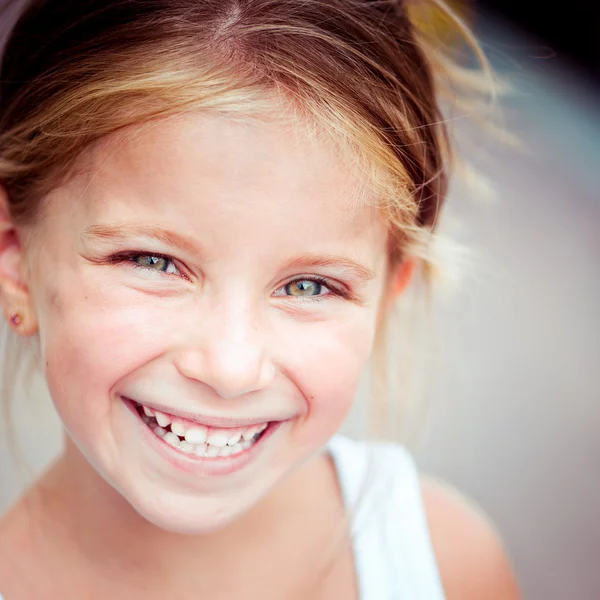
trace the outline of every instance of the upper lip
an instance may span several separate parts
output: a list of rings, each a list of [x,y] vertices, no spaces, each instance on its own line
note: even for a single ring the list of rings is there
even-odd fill
[[[261,425],[265,423],[283,420],[284,419],[243,417],[239,418],[211,415],[202,415],[189,411],[174,408],[154,403],[144,402],[124,396],[121,396],[126,400],[152,409],[168,415],[180,418],[203,425],[215,427],[226,428],[247,427],[255,425]]]

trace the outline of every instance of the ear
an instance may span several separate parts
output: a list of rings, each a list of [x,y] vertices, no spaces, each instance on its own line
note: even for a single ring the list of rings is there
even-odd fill
[[[406,257],[401,263],[394,267],[391,275],[391,279],[390,283],[391,287],[391,292],[395,299],[401,294],[403,293],[412,279],[415,268],[416,259],[413,257]]]
[[[0,302],[5,318],[9,323],[19,334],[27,336],[37,333],[38,327],[37,317],[26,277],[27,273],[24,251],[19,238],[19,233],[13,222],[10,212],[8,195],[4,186],[0,185]]]
[[[416,259],[413,257],[406,257],[401,262],[396,265],[392,266],[389,274],[387,287],[383,301],[383,309],[386,314],[389,311],[396,300],[406,289],[412,279],[416,264]]]

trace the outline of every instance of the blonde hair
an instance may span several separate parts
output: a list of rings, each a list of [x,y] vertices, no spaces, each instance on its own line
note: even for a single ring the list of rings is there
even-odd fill
[[[42,217],[44,197],[71,174],[84,150],[98,140],[123,128],[190,110],[213,110],[243,117],[264,112],[274,98],[283,98],[314,130],[351,149],[360,167],[365,169],[390,232],[389,262],[396,265],[407,255],[420,257],[425,281],[432,279],[431,241],[447,191],[452,158],[450,140],[441,105],[445,100],[463,108],[465,100],[479,96],[484,86],[478,72],[457,66],[434,41],[423,18],[423,5],[432,7],[459,31],[487,74],[492,72],[468,28],[442,0],[144,0],[34,0],[15,24],[6,44],[0,78],[0,180],[8,192],[12,217],[18,226],[32,226]],[[13,366],[6,364],[3,377],[5,396],[12,397]],[[18,363],[24,346],[7,349]]]

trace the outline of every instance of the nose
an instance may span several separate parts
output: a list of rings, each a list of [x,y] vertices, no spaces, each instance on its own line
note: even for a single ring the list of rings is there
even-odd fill
[[[187,343],[177,356],[176,365],[180,373],[186,377],[197,380],[211,387],[222,398],[229,399],[245,395],[268,387],[275,375],[275,367],[268,354],[264,328],[260,326],[257,312],[234,302],[202,316],[199,323],[187,333]]]

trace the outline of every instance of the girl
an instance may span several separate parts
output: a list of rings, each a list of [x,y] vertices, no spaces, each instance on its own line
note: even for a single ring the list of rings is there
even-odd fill
[[[6,44],[0,88],[0,289],[6,319],[20,337],[35,336],[39,363],[68,436],[63,454],[0,523],[0,588],[6,600],[139,598],[432,600],[517,599],[516,587],[499,540],[485,520],[443,486],[418,479],[412,459],[400,445],[356,443],[335,434],[352,404],[359,379],[394,303],[417,270],[427,274],[427,252],[447,185],[449,147],[437,96],[445,62],[426,42],[405,2],[367,0],[33,0],[18,21]]]

